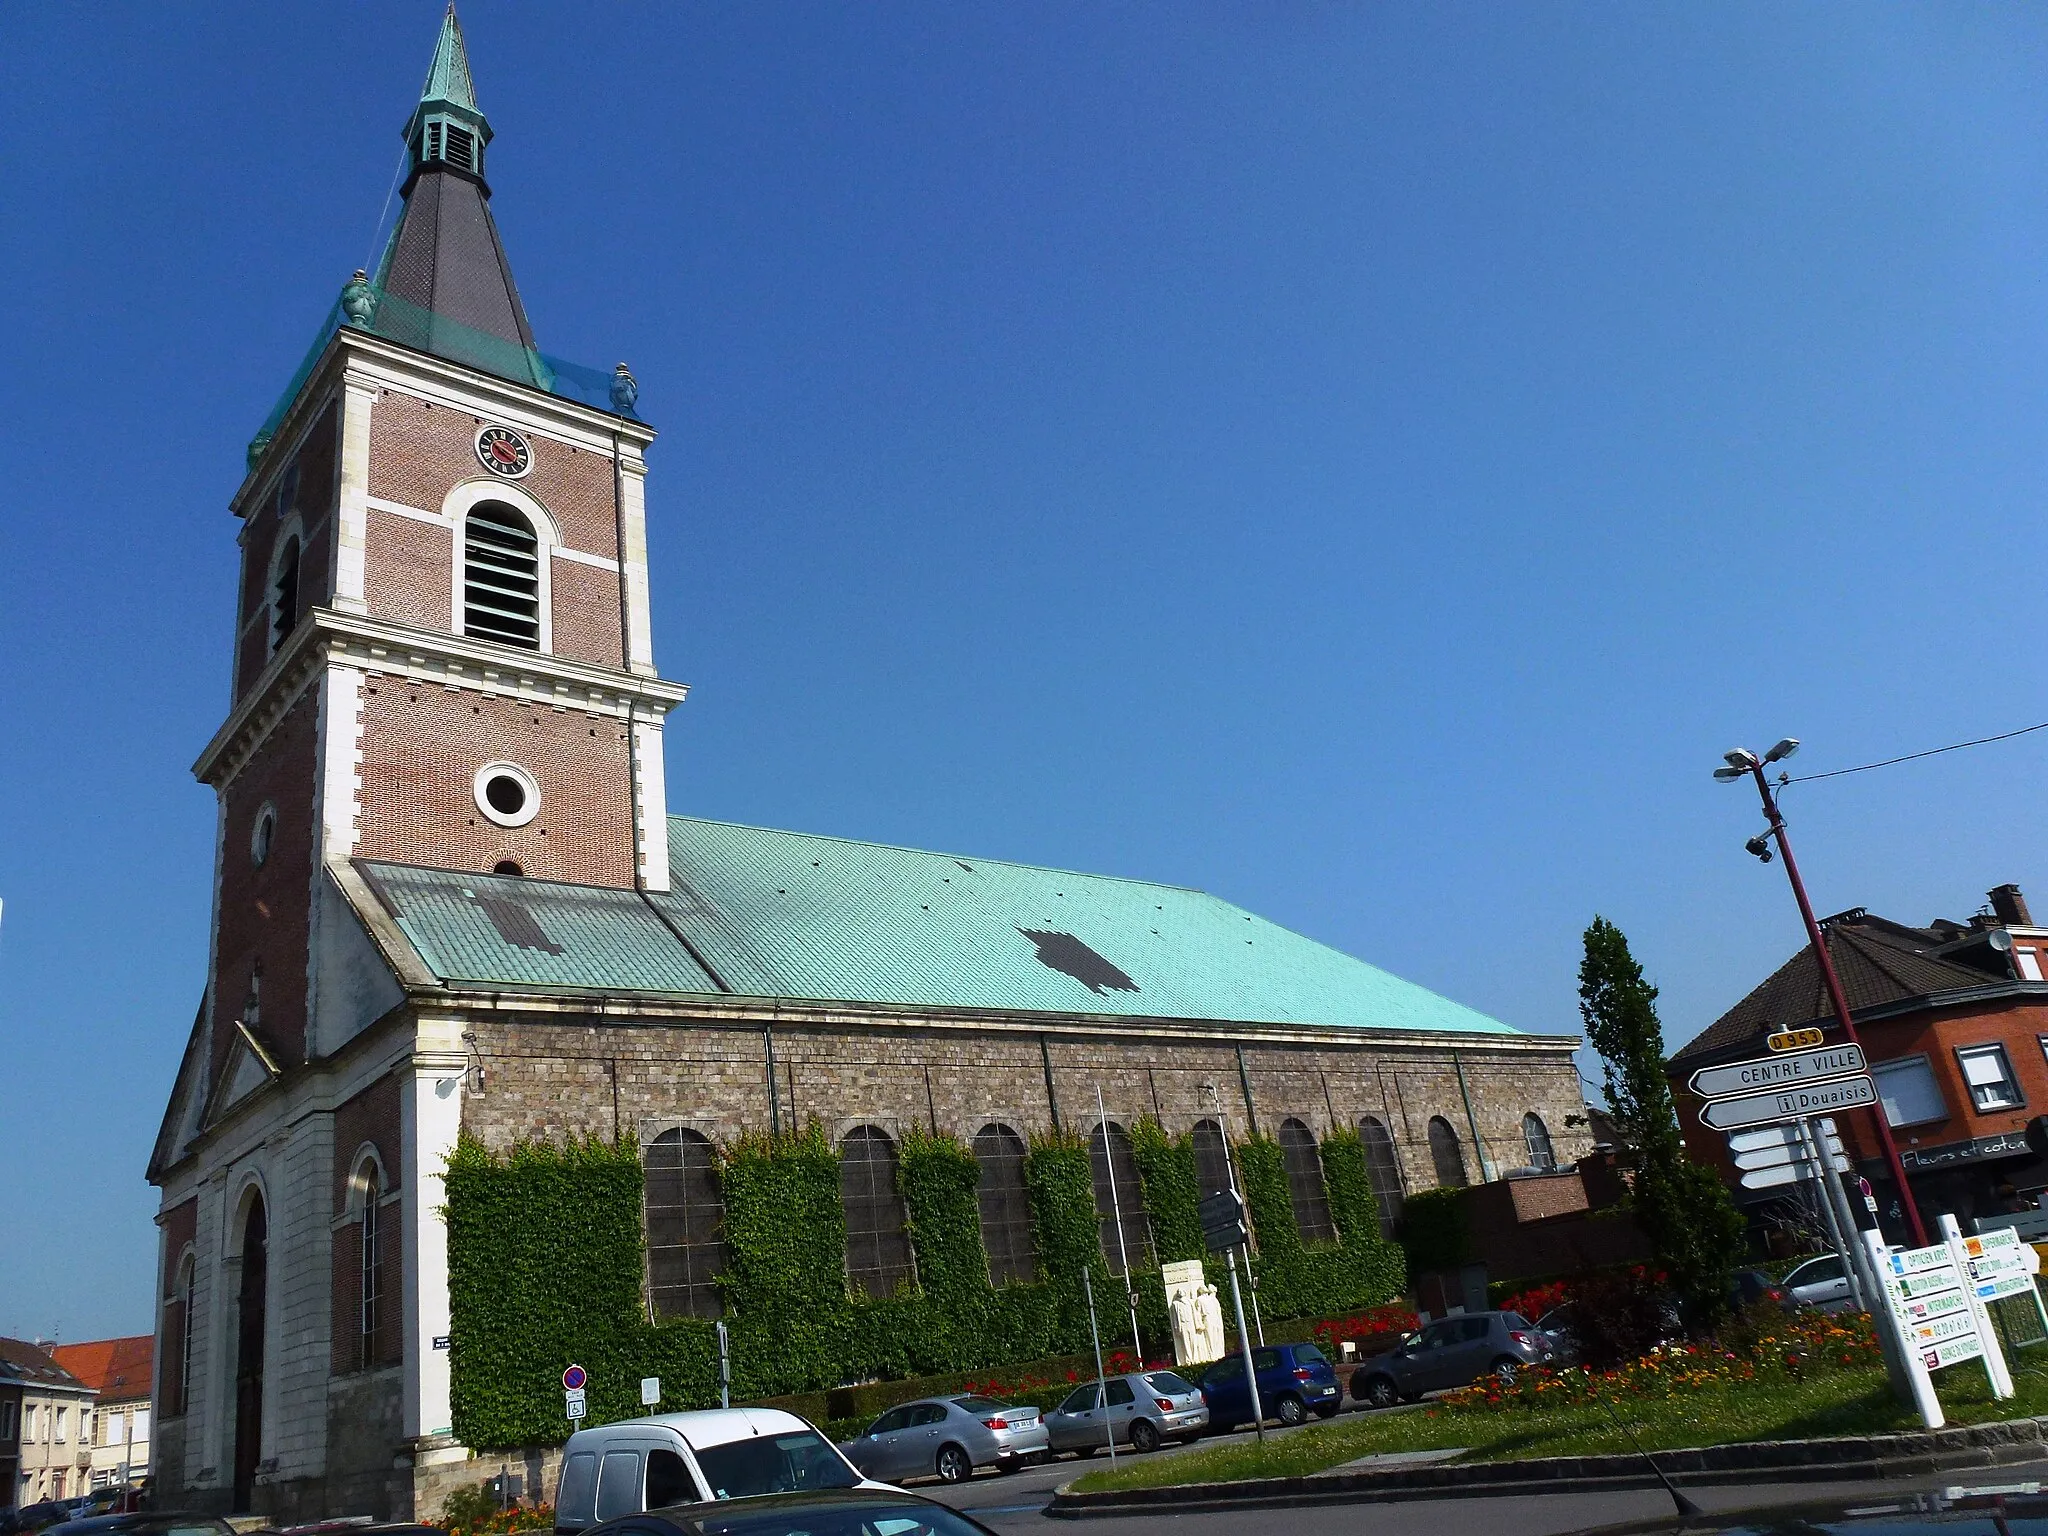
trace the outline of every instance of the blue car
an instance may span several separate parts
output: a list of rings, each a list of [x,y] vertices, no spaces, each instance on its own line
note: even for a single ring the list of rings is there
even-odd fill
[[[1320,1348],[1311,1342],[1258,1347],[1252,1352],[1262,1414],[1287,1426],[1301,1424],[1311,1412],[1322,1419],[1336,1416],[1342,1405],[1341,1389],[1333,1367]],[[1211,1433],[1219,1433],[1251,1421],[1253,1416],[1242,1353],[1214,1362],[1203,1374],[1198,1386],[1208,1410]]]

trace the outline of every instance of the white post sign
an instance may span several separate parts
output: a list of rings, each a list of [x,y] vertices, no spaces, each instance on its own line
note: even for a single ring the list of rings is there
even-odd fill
[[[1941,1216],[1943,1242],[1923,1248],[1889,1252],[1878,1232],[1866,1229],[1862,1237],[1883,1279],[1887,1310],[1903,1341],[1913,1397],[1928,1429],[1941,1428],[1946,1419],[1933,1392],[1930,1372],[1975,1359],[1982,1359],[1994,1398],[2013,1396],[2012,1379],[1984,1302],[2012,1291],[1999,1288],[2013,1275],[2023,1273],[2026,1261],[2015,1250],[2025,1249],[2015,1235],[1990,1233],[1965,1239],[1952,1215]]]

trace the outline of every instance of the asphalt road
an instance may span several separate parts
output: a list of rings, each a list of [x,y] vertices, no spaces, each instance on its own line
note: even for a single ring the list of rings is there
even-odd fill
[[[1484,1529],[1486,1536],[1561,1536],[1618,1523],[1671,1516],[1672,1503],[1660,1489],[1506,1496],[1478,1491],[1436,1499],[1308,1505],[1286,1511],[1288,1536],[1353,1536],[1369,1526],[1373,1536],[1442,1536],[1446,1530]],[[1278,1511],[1270,1507],[1240,1511],[1152,1512],[1051,1524],[1043,1511],[1056,1487],[1107,1461],[1100,1454],[1088,1463],[1069,1458],[1009,1475],[981,1472],[966,1484],[948,1487],[929,1479],[911,1485],[921,1492],[970,1514],[1003,1536],[1056,1536],[1063,1530],[1112,1536],[1241,1536],[1248,1523],[1270,1520]],[[1923,1477],[1837,1483],[1799,1481],[1685,1488],[1686,1496],[1709,1513],[1830,1500],[1867,1504],[1891,1494],[1933,1489],[2048,1481],[2048,1461],[2003,1467],[1953,1471]]]

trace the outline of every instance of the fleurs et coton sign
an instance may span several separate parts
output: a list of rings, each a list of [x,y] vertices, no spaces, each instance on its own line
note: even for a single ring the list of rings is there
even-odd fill
[[[1704,1098],[1711,1099],[1767,1090],[1803,1086],[1863,1072],[1867,1063],[1860,1047],[1853,1043],[1790,1054],[1778,1054],[1699,1070],[1688,1080],[1693,1091]]]

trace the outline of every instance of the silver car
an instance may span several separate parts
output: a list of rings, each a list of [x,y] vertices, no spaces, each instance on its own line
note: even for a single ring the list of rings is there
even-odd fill
[[[1854,1305],[1850,1281],[1841,1255],[1829,1253],[1802,1263],[1787,1273],[1779,1283],[1780,1288],[1795,1305],[1830,1312],[1846,1311]]]
[[[1169,1370],[1110,1377],[1105,1383],[1087,1382],[1077,1389],[1045,1418],[1053,1451],[1073,1451],[1085,1457],[1105,1448],[1112,1433],[1117,1442],[1140,1452],[1154,1451],[1167,1439],[1195,1439],[1206,1430],[1210,1416],[1199,1389]]]
[[[978,1468],[990,1465],[1007,1472],[1048,1455],[1048,1432],[1037,1407],[1008,1405],[991,1398],[966,1394],[958,1397],[922,1399],[893,1408],[881,1415],[862,1436],[842,1443],[841,1450],[865,1478],[888,1482],[933,1475],[948,1483],[964,1482]]]

